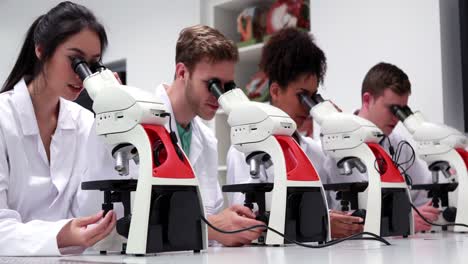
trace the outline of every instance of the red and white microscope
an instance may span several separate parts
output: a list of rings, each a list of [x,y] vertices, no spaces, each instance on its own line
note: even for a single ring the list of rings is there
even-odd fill
[[[347,183],[334,185],[330,184],[331,188],[325,185],[326,189],[341,191],[352,197],[357,195],[357,199],[351,199],[351,209],[359,210],[360,216],[365,217],[364,231],[384,236],[406,236],[414,234],[414,227],[411,206],[411,197],[404,178],[387,153],[379,144],[383,136],[382,131],[369,121],[353,114],[340,112],[330,101],[326,101],[317,93],[310,97],[304,94],[300,94],[300,99],[304,105],[310,109],[310,114],[321,127],[320,135],[323,151],[337,161],[337,165],[343,175],[350,175],[353,169],[357,169],[361,173],[367,173],[368,179],[368,184],[352,190],[358,183]]]
[[[112,153],[115,160],[115,169],[122,175],[128,174],[130,160],[134,160],[138,165],[138,180],[107,180],[82,183],[82,189],[104,191],[104,199],[103,208],[105,212],[113,208],[113,202],[123,202],[125,216],[117,221],[117,232],[128,239],[123,250],[127,254],[143,255],[157,252],[192,250],[196,252],[207,248],[207,226],[200,220],[205,213],[200,193],[198,181],[186,156],[178,147],[174,139],[164,126],[169,115],[163,104],[152,94],[140,89],[120,84],[112,72],[101,65],[97,65],[93,73],[85,61],[75,58],[72,63],[72,67],[82,80],[85,88],[94,101],[93,108],[96,114],[96,132],[112,149]],[[130,208],[130,192],[134,192],[133,208]]]
[[[325,242],[330,240],[330,228],[328,208],[323,187],[319,176],[310,160],[291,135],[296,131],[296,124],[284,111],[267,104],[250,101],[241,89],[237,88],[233,82],[222,85],[221,81],[217,79],[211,79],[208,84],[209,90],[218,100],[221,107],[228,116],[228,123],[231,128],[231,143],[236,149],[245,154],[252,171],[258,170],[260,162],[271,162],[273,166],[274,178],[274,183],[254,183],[224,186],[222,191],[241,192],[246,193],[246,204],[256,203],[258,207],[258,219],[264,221],[270,227],[284,234],[287,238],[302,242]],[[269,245],[282,245],[286,243],[283,237],[267,229],[264,244]],[[271,208],[265,208],[265,192],[271,192]]]
[[[413,113],[411,109],[407,106],[392,105],[391,110],[400,120],[409,132],[416,143],[416,152],[420,158],[426,162],[430,171],[432,172],[432,184],[422,184],[413,186],[413,189],[423,189],[428,190],[430,198],[432,198],[433,206],[441,209],[441,214],[435,223],[440,224],[455,223],[468,224],[468,175],[467,171],[468,163],[468,153],[466,149],[468,145],[468,141],[465,135],[455,129],[445,125],[428,122],[419,111]],[[468,232],[468,228],[460,225],[454,225],[452,231],[459,232]],[[439,178],[440,172],[447,179],[448,183],[443,183],[439,182]],[[440,230],[440,227],[433,226],[432,230]]]

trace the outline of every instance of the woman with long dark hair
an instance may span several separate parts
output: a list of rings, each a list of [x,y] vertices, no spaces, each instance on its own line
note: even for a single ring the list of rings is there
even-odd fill
[[[115,214],[111,211],[103,218],[101,212],[85,217],[79,217],[83,206],[79,199],[78,192],[82,178],[88,171],[89,149],[85,147],[92,130],[94,119],[93,114],[71,101],[76,99],[83,89],[83,83],[71,68],[71,60],[77,57],[92,63],[100,60],[107,43],[106,32],[90,10],[83,6],[69,2],[62,2],[35,20],[30,27],[16,63],[3,86],[0,95],[0,178],[0,255],[58,255],[73,251],[77,247],[81,250],[94,244],[108,235],[115,225]]]

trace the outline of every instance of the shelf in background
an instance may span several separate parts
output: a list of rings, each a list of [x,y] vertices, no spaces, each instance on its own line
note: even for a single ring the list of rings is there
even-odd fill
[[[258,43],[256,44],[240,48],[239,49],[239,61],[243,63],[258,63],[261,56],[262,49],[264,44],[262,43]]]
[[[245,8],[251,6],[255,6],[269,4],[273,3],[275,1],[271,0],[266,1],[264,0],[228,0],[224,1],[220,1],[214,5],[214,7],[232,11],[240,12],[241,11]]]

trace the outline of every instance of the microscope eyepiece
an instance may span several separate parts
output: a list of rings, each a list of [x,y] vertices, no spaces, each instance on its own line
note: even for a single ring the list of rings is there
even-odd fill
[[[233,81],[228,81],[230,82],[226,82],[224,85],[224,92],[225,92],[235,89],[237,86],[235,82]]]
[[[312,100],[316,103],[314,104],[318,104],[324,102],[324,100],[322,96],[319,93],[315,92],[317,93],[313,94],[311,98],[312,98]]]
[[[106,69],[106,68],[102,63],[101,61],[99,61],[92,63],[90,66],[90,68],[93,73],[98,72],[100,72]]]
[[[213,94],[216,98],[218,98],[223,94],[223,90],[221,81],[217,78],[213,78],[209,80],[208,81],[208,88],[209,92]]]
[[[311,98],[305,93],[301,93],[297,96],[299,96],[299,99],[301,103],[309,109],[310,109],[315,105]]]
[[[71,65],[74,72],[77,73],[81,80],[84,81],[87,77],[91,75],[92,73],[86,61],[83,60],[78,58],[73,58],[72,61]]]
[[[320,94],[316,93],[314,95],[310,96],[306,93],[304,92],[299,94],[299,98],[302,104],[306,106],[309,109],[313,108],[314,106],[323,102],[324,100],[321,96]]]
[[[396,104],[390,106],[390,110],[392,114],[396,116],[399,120],[403,122],[406,118],[413,114],[413,113],[409,107],[407,106],[394,105]]]

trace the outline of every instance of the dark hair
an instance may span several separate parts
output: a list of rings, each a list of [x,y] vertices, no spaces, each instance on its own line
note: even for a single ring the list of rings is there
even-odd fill
[[[72,36],[78,33],[84,29],[89,29],[95,32],[99,36],[101,45],[101,52],[104,51],[107,45],[107,36],[104,28],[89,9],[81,5],[66,1],[59,4],[50,10],[44,15],[42,15],[35,20],[28,30],[25,40],[17,60],[12,70],[2,88],[1,92],[5,92],[13,89],[14,85],[26,76],[32,80],[42,71],[44,63],[48,61],[53,55],[58,46]],[[43,52],[40,60],[36,57],[35,50],[35,45],[41,45]]]
[[[176,46],[176,56],[175,60],[176,64],[180,62],[184,63],[191,73],[194,69],[195,65],[203,59],[207,59],[211,62],[231,61],[236,62],[238,61],[238,52],[237,47],[232,40],[227,39],[220,31],[204,25],[197,25],[195,26],[187,27],[182,30],[179,35]]]
[[[411,84],[408,77],[406,73],[396,66],[389,63],[381,62],[371,68],[364,78],[362,86],[361,95],[367,92],[376,97],[381,96],[386,89],[390,89],[398,95],[405,95],[411,93]]]
[[[313,37],[306,32],[293,28],[285,28],[274,34],[264,46],[262,52],[262,57],[260,63],[260,69],[265,72],[271,83],[276,82],[284,89],[289,83],[294,81],[304,74],[316,75],[319,83],[322,83],[326,72],[326,58],[324,53],[314,42]]]

